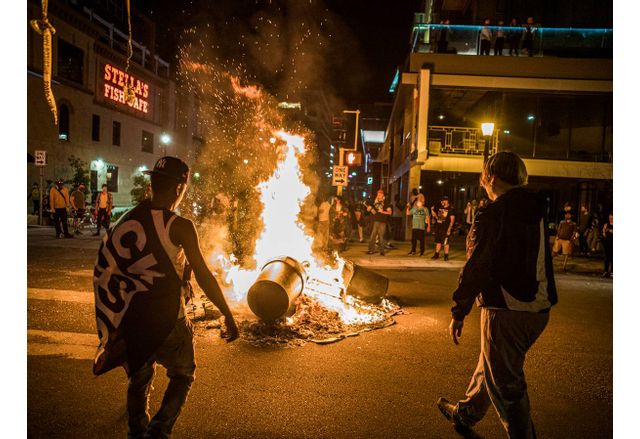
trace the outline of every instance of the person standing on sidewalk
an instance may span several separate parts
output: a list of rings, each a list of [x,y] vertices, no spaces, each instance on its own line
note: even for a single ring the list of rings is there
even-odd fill
[[[64,186],[64,182],[62,179],[58,179],[49,194],[49,206],[53,212],[53,216],[56,234],[56,238],[61,238],[64,231],[64,238],[73,238],[74,236],[68,232],[68,215],[67,210],[70,203],[68,190]]]
[[[604,262],[604,272],[603,277],[610,277],[613,273],[613,213],[610,212],[608,222],[604,224],[603,229],[603,241],[605,257]]]
[[[129,438],[168,438],[185,403],[195,377],[194,329],[186,311],[185,301],[190,291],[188,280],[192,271],[208,299],[218,308],[224,317],[227,342],[238,338],[239,330],[218,283],[209,269],[200,249],[198,233],[193,222],[174,213],[186,193],[189,179],[189,167],[181,160],[174,157],[162,157],[156,163],[151,173],[152,198],[143,201],[124,215],[101,243],[94,272],[95,315],[100,343],[93,364],[93,374],[100,375],[122,366],[128,375],[126,406]],[[169,382],[157,413],[150,420],[149,399],[157,362],[166,368]]]
[[[572,253],[573,248],[573,244],[578,234],[578,227],[576,223],[572,221],[572,216],[570,211],[565,211],[565,219],[561,221],[558,227],[556,238],[552,249],[553,257],[557,256],[561,250],[563,255],[564,255],[563,270],[566,271],[566,265],[569,257]]]
[[[422,201],[416,198],[414,205],[408,204],[406,210],[406,215],[412,217],[412,231],[411,250],[408,255],[416,255],[416,250],[417,242],[420,241],[420,256],[424,256],[426,233],[430,233],[430,222],[428,209],[424,207]]]
[[[28,196],[28,199],[31,199],[33,208],[32,209],[32,214],[35,215],[39,215],[40,207],[40,190],[38,182],[34,182],[32,186],[31,190]]]
[[[108,232],[111,215],[111,213],[113,206],[113,201],[112,194],[108,192],[108,188],[107,184],[102,184],[102,191],[98,194],[96,198],[95,211],[97,226],[97,230],[94,234],[94,236],[99,236],[101,227],[102,225]]]
[[[545,220],[545,203],[542,197],[525,189],[528,177],[525,164],[516,153],[499,152],[489,158],[483,166],[481,184],[493,202],[478,212],[473,228],[467,239],[467,261],[461,273],[458,286],[453,295],[452,319],[449,328],[453,342],[457,345],[462,334],[464,320],[476,300],[481,309],[481,330],[480,355],[476,369],[471,379],[464,399],[454,404],[441,397],[436,404],[442,414],[459,429],[469,430],[484,417],[492,404],[510,439],[529,439],[537,437],[530,413],[530,407],[523,367],[526,354],[547,326],[551,307],[557,303],[557,294]]]
[[[384,257],[386,245],[385,236],[389,218],[392,213],[392,208],[386,201],[385,195],[383,190],[378,190],[373,205],[367,205],[367,210],[371,213],[373,222],[372,229],[369,241],[369,248],[367,254],[375,254],[376,242],[377,242],[380,248],[380,255]]]
[[[581,205],[580,214],[578,220],[579,244],[581,254],[589,256],[590,254],[590,250],[587,237],[588,232],[591,227],[592,220],[592,216],[585,205]]]
[[[73,211],[73,220],[74,234],[78,235],[82,234],[80,230],[84,217],[86,210],[85,187],[85,183],[80,183],[76,189],[71,195],[71,203]]]
[[[434,226],[434,232],[436,248],[434,254],[431,259],[438,259],[442,247],[444,247],[444,260],[448,262],[449,256],[449,243],[455,221],[455,216],[449,205],[449,200],[446,196],[441,199],[437,212],[433,207],[431,211],[435,221]]]

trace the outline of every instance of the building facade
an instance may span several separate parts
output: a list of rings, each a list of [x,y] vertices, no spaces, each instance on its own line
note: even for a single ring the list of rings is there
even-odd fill
[[[508,150],[516,152],[524,159],[530,176],[529,185],[543,192],[548,200],[548,219],[555,223],[565,202],[572,204],[575,212],[581,204],[603,217],[612,207],[613,149],[612,104],[613,78],[612,59],[606,58],[560,56],[558,52],[538,52],[533,56],[467,56],[457,53],[433,53],[433,45],[425,44],[426,34],[443,27],[415,25],[410,54],[405,65],[400,68],[393,85],[394,101],[385,142],[378,159],[389,166],[381,178],[388,191],[406,200],[414,187],[425,193],[429,205],[433,205],[443,196],[448,196],[460,216],[468,201],[486,196],[480,188],[478,180],[485,153]],[[471,35],[466,46],[477,44],[477,30],[471,32],[467,26],[451,26],[450,32]],[[486,137],[481,130],[482,123],[493,123],[493,133]],[[610,35],[609,29],[599,35]],[[457,43],[465,47],[461,37]],[[545,41],[536,41],[543,48]]]
[[[138,14],[133,17],[133,56],[127,71],[127,35],[121,2],[75,2],[49,1],[49,19],[56,31],[53,37],[52,64],[52,86],[58,112],[58,126],[54,125],[53,117],[44,97],[42,76],[43,54],[42,37],[28,25],[27,97],[28,101],[27,146],[29,159],[38,150],[47,151],[48,163],[44,168],[44,180],[64,179],[71,182],[73,174],[69,159],[75,157],[86,163],[90,174],[89,189],[93,194],[107,183],[117,207],[131,206],[132,178],[143,170],[152,168],[156,160],[163,155],[179,156],[189,163],[193,160],[197,117],[192,113],[193,97],[188,95],[180,101],[177,95],[170,64],[155,55],[155,26],[149,19]],[[40,19],[40,2],[29,0],[28,5],[28,19]],[[28,186],[39,180],[39,171],[32,163],[28,163]],[[126,102],[123,90],[125,84],[129,84],[135,92],[135,99]],[[139,34],[143,40],[134,39]]]

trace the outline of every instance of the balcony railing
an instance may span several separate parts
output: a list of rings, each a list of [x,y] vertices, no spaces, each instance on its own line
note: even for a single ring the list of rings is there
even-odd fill
[[[553,28],[532,26],[532,56],[550,56],[584,58],[612,58],[613,36],[613,28]],[[485,26],[429,24],[418,23],[414,25],[411,42],[412,52],[429,53],[446,53],[462,55],[480,55],[480,32]],[[486,26],[491,34],[491,55],[493,55],[498,34],[504,36],[502,55],[516,54],[511,49],[516,47],[518,56],[526,56],[530,54],[523,48],[527,45],[525,41],[525,28],[521,26],[504,26]]]
[[[476,155],[483,156],[485,144],[485,139],[481,130],[477,128],[467,127],[428,126],[428,152],[429,156],[436,156],[444,154]],[[499,136],[496,130],[491,138],[489,149],[489,155],[497,151],[499,143]]]

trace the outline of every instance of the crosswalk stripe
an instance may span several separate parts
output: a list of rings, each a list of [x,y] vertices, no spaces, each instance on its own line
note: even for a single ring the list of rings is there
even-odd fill
[[[40,288],[27,288],[27,299],[60,301],[69,302],[89,304],[94,304],[94,296],[93,292],[86,292],[70,290],[44,289]]]
[[[32,329],[28,329],[27,334],[27,352],[28,356],[44,356],[48,355],[63,356],[74,359],[87,360],[93,359],[95,354],[98,343],[98,338],[96,334],[92,334],[68,332],[50,331]]]

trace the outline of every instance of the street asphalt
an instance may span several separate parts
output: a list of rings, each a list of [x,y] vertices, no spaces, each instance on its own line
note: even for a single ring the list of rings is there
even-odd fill
[[[406,242],[384,257],[364,255],[366,248],[358,243],[345,254],[389,277],[391,294],[409,314],[395,317],[397,324],[328,345],[307,344],[301,347],[259,348],[241,340],[228,344],[210,332],[196,335],[197,378],[173,434],[178,438],[459,438],[434,405],[440,395],[454,400],[463,396],[479,354],[479,312],[475,309],[466,321],[460,346],[455,346],[448,335],[450,300],[464,256],[460,244],[452,250],[452,260],[447,262],[407,256]],[[77,239],[55,240],[51,228],[28,228],[28,435],[33,438],[126,438],[125,396],[127,379],[121,369],[99,377],[92,376],[91,361],[96,345],[91,276],[99,238],[85,234]],[[569,273],[558,273],[559,304],[553,309],[549,326],[530,352],[525,366],[534,420],[539,438],[612,438],[612,280],[599,278],[601,262],[576,258],[569,263]],[[493,408],[474,431],[485,439],[506,437]],[[159,405],[167,380],[159,366],[151,401],[152,412]]]

